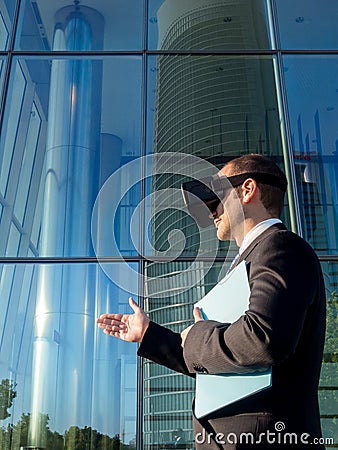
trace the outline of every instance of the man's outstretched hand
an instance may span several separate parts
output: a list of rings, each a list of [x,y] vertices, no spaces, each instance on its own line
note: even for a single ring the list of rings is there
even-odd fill
[[[129,304],[135,313],[131,314],[102,314],[97,320],[98,327],[103,329],[104,333],[121,339],[130,342],[141,342],[150,322],[149,318],[143,310],[138,306],[134,300],[130,297],[129,300]]]

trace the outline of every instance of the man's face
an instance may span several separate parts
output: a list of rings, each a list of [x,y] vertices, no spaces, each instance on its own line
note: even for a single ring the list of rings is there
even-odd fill
[[[230,188],[225,191],[223,200],[218,205],[215,212],[212,214],[215,226],[217,229],[217,236],[220,241],[225,241],[234,239],[234,234],[239,225],[243,224],[243,211],[241,203],[234,188]],[[231,166],[227,165],[221,170],[220,175],[231,176]]]
[[[216,210],[213,215],[214,223],[217,230],[217,236],[219,240],[223,241],[230,240],[231,238],[231,230],[229,217],[224,207],[222,202],[220,202],[217,207]]]

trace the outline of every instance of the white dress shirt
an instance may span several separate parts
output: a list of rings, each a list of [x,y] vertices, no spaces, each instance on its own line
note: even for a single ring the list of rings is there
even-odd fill
[[[241,255],[248,246],[261,234],[266,230],[273,225],[278,223],[282,223],[281,219],[275,218],[271,218],[261,222],[252,228],[245,236],[241,245],[239,249],[239,255]]]

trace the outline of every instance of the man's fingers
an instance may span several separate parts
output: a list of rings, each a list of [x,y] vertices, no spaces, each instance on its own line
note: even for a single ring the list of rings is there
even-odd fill
[[[120,320],[116,319],[109,319],[104,319],[100,320],[102,321],[98,321],[98,327],[109,331],[113,330],[116,331],[123,331],[125,332],[128,328],[126,324]]]
[[[129,329],[125,326],[117,325],[107,325],[103,327],[100,328],[103,328],[105,332],[106,331],[111,332],[109,331],[120,332],[125,332]]]
[[[116,319],[120,321],[123,315],[124,314],[103,314],[97,319],[97,323],[103,323],[106,319],[111,320]]]
[[[120,336],[124,333],[120,330],[114,330],[104,329],[103,333],[111,336],[118,337],[122,337]]]
[[[181,346],[184,347],[185,341],[188,334],[190,330],[193,326],[194,325],[190,325],[181,332]]]
[[[113,317],[115,318],[108,319],[104,319],[100,321],[98,321],[98,326],[103,325],[103,326],[108,325],[117,325],[121,324],[125,325],[123,321],[122,322],[119,318]]]
[[[125,324],[121,323],[118,323],[114,324],[99,324],[98,327],[104,329],[110,330],[114,329],[115,330],[119,330],[126,331],[128,328]]]
[[[118,331],[110,331],[104,330],[104,333],[110,336],[112,336],[116,338],[118,338],[125,341],[129,339],[126,339],[126,334],[122,332]]]

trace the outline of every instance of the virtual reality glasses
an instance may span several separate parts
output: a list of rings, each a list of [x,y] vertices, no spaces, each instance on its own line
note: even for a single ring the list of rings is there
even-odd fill
[[[239,186],[248,178],[253,178],[256,182],[271,185],[277,187],[285,193],[287,186],[286,180],[272,174],[255,172],[249,172],[228,177],[224,176],[215,175],[198,180],[193,180],[188,182],[182,183],[181,188],[184,201],[190,214],[195,220],[198,225],[203,228],[210,226],[213,222],[211,215],[215,210],[224,197],[226,190]]]

